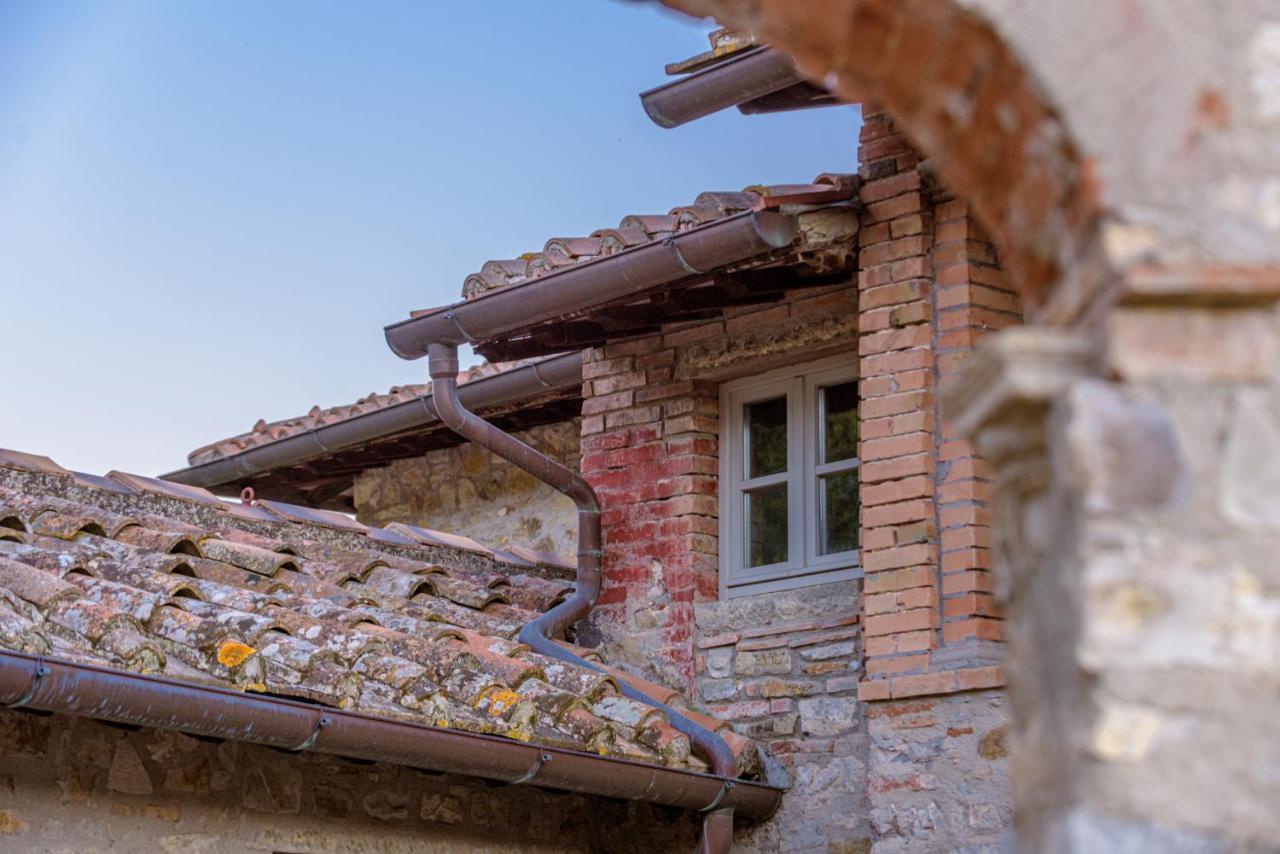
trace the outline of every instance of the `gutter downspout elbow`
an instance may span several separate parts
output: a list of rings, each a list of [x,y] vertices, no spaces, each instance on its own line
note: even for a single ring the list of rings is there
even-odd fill
[[[600,668],[556,643],[566,630],[587,616],[599,597],[602,581],[602,541],[599,500],[589,483],[578,474],[465,409],[457,397],[458,356],[456,343],[430,343],[427,348],[428,366],[433,392],[432,402],[441,421],[457,433],[505,459],[574,500],[578,510],[578,559],[575,591],[568,599],[523,626],[517,639],[538,653],[603,673]],[[686,736],[710,761],[713,773],[722,779],[721,794],[703,809],[703,827],[696,851],[700,854],[726,854],[732,849],[733,809],[718,806],[725,791],[732,787],[737,776],[737,759],[726,742],[715,733],[681,714],[678,710],[650,698],[621,679],[618,686],[623,695],[663,711],[672,727]]]

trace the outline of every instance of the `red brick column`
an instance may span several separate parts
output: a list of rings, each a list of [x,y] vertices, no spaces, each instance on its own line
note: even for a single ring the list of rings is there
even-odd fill
[[[672,379],[676,343],[657,335],[586,351],[583,368],[582,471],[603,502],[604,587],[594,625],[637,653],[628,659],[655,661],[662,677],[689,688],[694,678],[692,632],[694,602],[713,600],[717,594],[717,549],[718,399],[714,385]]]
[[[939,518],[941,556],[942,642],[949,645],[972,639],[1004,641],[1002,617],[991,596],[990,512],[992,469],[978,457],[971,443],[957,435],[939,416],[937,485],[935,497]],[[950,200],[937,204],[933,261],[936,279],[936,368],[939,383],[954,375],[977,341],[987,333],[1021,322],[1020,301],[999,267],[995,249],[960,200]]]
[[[1017,298],[1006,285],[993,249],[959,201],[938,201],[939,190],[925,186],[916,153],[883,113],[866,112],[860,142],[863,211],[860,234],[859,335],[861,411],[862,561],[866,576],[864,605],[865,675],[859,695],[866,700],[987,687],[1003,680],[990,652],[970,654],[973,640],[1002,640],[1000,617],[990,598],[988,509],[990,472],[968,443],[955,437],[939,416],[937,386],[953,373],[982,334],[1020,321]]]

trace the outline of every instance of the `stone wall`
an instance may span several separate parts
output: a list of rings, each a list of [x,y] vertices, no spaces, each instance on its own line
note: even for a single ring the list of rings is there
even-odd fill
[[[1233,279],[1179,282],[1175,294],[1150,291],[1120,306],[1097,329],[1072,333],[1028,329],[994,338],[950,398],[1000,473],[1002,570],[1010,624],[1012,699],[1018,711],[1011,738],[1018,799],[1018,839],[1029,851],[1074,852],[1101,850],[1190,852],[1273,851],[1280,840],[1280,740],[1275,735],[1276,698],[1280,693],[1280,574],[1274,556],[1280,545],[1280,517],[1276,500],[1280,410],[1280,289],[1240,294]],[[996,394],[972,394],[976,383],[1001,390]]]
[[[869,743],[868,788],[869,817],[877,854],[898,854],[902,852],[1006,852],[1012,850],[1012,807],[1007,774],[1008,700],[1002,691],[980,691],[871,704],[865,710]]]
[[[762,594],[695,605],[696,696],[716,716],[734,721],[737,730],[759,741],[767,780],[791,786],[778,813],[766,824],[739,831],[736,843],[742,851],[868,852],[871,842],[867,816],[867,739],[863,705],[856,698],[860,663],[860,590],[857,582],[840,582],[779,593]]]
[[[170,732],[121,728],[79,718],[0,710],[0,850],[87,852],[112,850],[219,854],[223,852],[414,852],[689,851],[698,839],[699,821],[687,811],[436,774],[383,764],[348,761],[319,754],[294,754],[242,743],[201,740]]]
[[[572,501],[516,467],[472,443],[430,452],[418,458],[398,461],[381,468],[367,470],[356,478],[353,492],[358,520],[381,526],[396,521],[468,536],[492,548],[516,545],[571,557],[576,554],[577,519]],[[574,470],[579,466],[579,424],[576,420],[530,428],[514,435]]]

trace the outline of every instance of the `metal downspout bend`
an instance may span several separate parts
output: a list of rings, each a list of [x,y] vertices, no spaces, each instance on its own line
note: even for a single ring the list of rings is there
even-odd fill
[[[433,403],[440,420],[459,434],[503,458],[574,500],[578,510],[578,559],[575,591],[568,599],[523,626],[517,638],[535,652],[602,673],[602,668],[576,655],[555,642],[571,626],[587,616],[596,603],[601,589],[602,544],[599,502],[593,489],[581,476],[462,407],[457,395],[458,355],[455,343],[431,343],[428,347],[428,363],[433,392]],[[732,847],[733,809],[718,807],[720,798],[737,777],[737,760],[725,740],[668,705],[655,701],[623,680],[618,680],[622,695],[663,711],[672,727],[688,737],[691,743],[710,760],[713,773],[725,781],[720,795],[704,808],[703,830],[697,848],[698,854],[726,854]]]

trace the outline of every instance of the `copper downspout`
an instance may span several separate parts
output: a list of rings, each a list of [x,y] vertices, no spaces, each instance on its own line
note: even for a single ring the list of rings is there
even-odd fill
[[[593,489],[581,476],[463,408],[457,398],[458,357],[455,343],[432,343],[428,345],[429,372],[433,385],[433,402],[440,419],[459,434],[503,458],[573,499],[578,509],[578,557],[576,590],[567,600],[524,626],[518,639],[536,652],[598,671],[598,666],[577,656],[555,642],[571,626],[586,616],[595,604],[601,588],[601,547],[600,506]],[[731,849],[733,807],[722,798],[738,784],[736,758],[724,739],[667,705],[655,701],[620,679],[618,684],[623,695],[661,710],[671,724],[710,760],[713,773],[722,779],[722,791],[700,808],[704,812],[703,829],[697,850],[706,854],[723,854]]]
[[[122,671],[90,664],[0,650],[0,709],[21,708],[247,742],[300,752],[305,751],[376,761],[608,797],[696,809],[723,792],[723,803],[754,819],[768,818],[778,806],[781,790],[743,780],[727,792],[719,777],[510,740],[314,705],[291,700]]]

